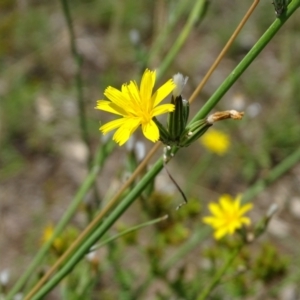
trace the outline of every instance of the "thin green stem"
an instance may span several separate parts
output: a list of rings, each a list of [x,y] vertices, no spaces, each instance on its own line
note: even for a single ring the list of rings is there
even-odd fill
[[[165,216],[149,221],[132,227],[126,230],[125,230],[118,234],[108,238],[100,243],[98,244],[97,244],[90,249],[90,252],[94,251],[113,241],[114,241],[125,235],[143,228],[149,226],[153,225],[157,223],[167,219],[169,215],[165,215]]]
[[[67,275],[80,260],[89,250],[106,232],[114,223],[134,201],[147,185],[150,180],[158,174],[162,167],[162,161],[160,158],[153,167],[142,179],[132,191],[123,200],[99,227],[95,229],[93,233],[84,241],[80,247],[62,268],[49,282],[42,287],[32,299],[40,299],[52,289],[61,279]],[[300,149],[298,149],[288,157],[280,164],[274,168],[274,172],[270,172],[269,176],[264,179],[266,184],[271,184],[297,163],[300,159]],[[171,266],[178,258],[183,256],[190,248],[195,246],[195,240],[194,238],[190,245],[181,249],[172,257],[167,261],[163,267],[164,270]],[[248,201],[260,193],[262,189],[250,189],[245,195]],[[201,239],[207,235],[207,231],[200,232],[200,236],[197,235],[198,239],[198,244]]]
[[[46,295],[58,282],[67,275],[89,250],[107,231],[114,223],[135,200],[139,196],[143,190],[151,180],[153,178],[158,174],[162,167],[162,159],[159,159],[152,168],[141,180],[132,190],[112,212],[107,217],[100,226],[97,227],[82,243],[78,249],[66,263],[43,287],[39,289],[35,295],[28,297],[28,294],[25,299],[35,300],[40,299]]]
[[[223,266],[215,275],[212,280],[204,290],[204,291],[201,292],[197,298],[197,300],[203,300],[207,299],[207,298],[213,290],[218,284],[221,280],[223,276],[234,260],[240,252],[240,251],[242,248],[243,244],[242,244],[236,248],[230,256],[226,263]]]
[[[278,31],[293,13],[299,8],[300,4],[300,0],[294,0],[289,6],[285,14],[279,19],[278,17],[263,35],[251,49],[248,53],[239,64],[231,73],[219,87],[193,119],[192,122],[202,119],[212,110],[221,99],[224,95],[249,66],[254,60],[270,41]]]
[[[300,148],[297,149],[273,169],[269,173],[264,179],[259,180],[243,194],[242,202],[248,202],[257,196],[265,189],[271,184],[273,183],[282,176],[300,161]],[[181,247],[170,257],[166,261],[162,266],[163,272],[167,272],[167,270],[178,262],[181,258],[186,256],[189,253],[207,237],[210,232],[206,226],[204,229],[202,225],[201,228],[196,229],[195,233],[190,240]],[[136,296],[140,296],[147,287],[153,279],[151,276],[136,292]]]
[[[166,40],[172,31],[172,30],[185,10],[190,4],[191,6],[191,1],[188,1],[185,0],[181,1],[177,1],[176,6],[172,12],[171,12],[169,18],[168,16],[169,21],[166,25],[160,32],[160,33],[154,42],[149,51],[149,56],[145,64],[150,66],[153,62],[156,57],[161,50],[164,45]]]
[[[34,259],[31,263],[27,268],[25,272],[19,279],[9,293],[6,299],[9,300],[19,291],[20,291],[34,271],[40,264],[44,258],[52,244],[55,238],[61,233],[75,213],[77,209],[82,202],[82,200],[94,184],[98,174],[105,161],[105,159],[108,155],[115,148],[115,144],[112,140],[106,144],[99,147],[92,167],[88,175],[82,184],[64,215],[62,217],[60,221],[57,225],[51,238],[44,244],[36,255]]]
[[[88,130],[86,114],[86,111],[84,103],[83,91],[82,68],[82,57],[79,53],[76,43],[76,39],[74,31],[72,17],[70,11],[68,0],[60,0],[63,10],[64,16],[66,20],[67,25],[70,38],[70,45],[72,54],[77,68],[76,69],[75,79],[77,92],[77,102],[79,113],[79,119],[82,139],[85,143],[88,148],[89,152],[88,163],[90,164],[92,160],[92,154],[90,144],[90,140]]]
[[[269,173],[264,179],[258,180],[255,184],[245,191],[243,195],[242,202],[248,202],[257,196],[265,189],[270,185],[280,178],[300,161],[300,148],[297,149],[269,172]],[[166,261],[162,266],[162,269],[165,273],[171,267],[178,262],[181,258],[186,256],[189,253],[207,237],[210,231],[206,226],[204,229],[202,225],[201,228],[197,228],[195,233],[190,240],[181,247],[169,258]],[[151,282],[154,278],[150,278],[137,290],[136,295],[139,297]]]
[[[186,40],[189,35],[190,32],[195,24],[202,16],[205,9],[206,3],[207,0],[197,0],[194,5],[194,6],[191,10],[188,20],[180,34],[176,40],[160,66],[158,72],[158,78],[160,78],[161,74],[164,74],[166,70],[174,59]]]
[[[269,174],[263,179],[258,180],[252,187],[248,189],[246,193],[243,196],[242,201],[244,202],[248,202],[253,198],[263,191],[264,189],[283,175],[288,171],[300,161],[300,148],[298,149],[297,149],[269,172]]]
[[[68,29],[70,40],[70,45],[72,54],[76,65],[75,84],[77,92],[77,103],[79,114],[79,123],[81,131],[81,137],[84,143],[86,144],[88,151],[87,167],[90,168],[93,160],[89,134],[88,129],[86,113],[85,104],[84,105],[83,87],[82,70],[83,60],[77,48],[75,35],[74,31],[72,17],[70,11],[68,0],[60,0],[63,8],[63,12],[65,17]],[[100,204],[98,192],[96,186],[95,186],[93,190],[96,204]]]
[[[201,158],[201,162],[199,159],[199,162],[193,166],[189,173],[189,175],[187,181],[185,190],[188,190],[188,192],[191,188],[208,167],[210,166],[212,162],[214,157],[212,153],[208,153],[203,157]]]

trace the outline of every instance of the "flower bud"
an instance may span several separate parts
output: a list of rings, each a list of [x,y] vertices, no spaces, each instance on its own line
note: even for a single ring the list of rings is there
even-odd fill
[[[174,111],[169,113],[168,120],[168,130],[171,138],[173,142],[177,142],[179,139],[182,133],[185,129],[187,123],[189,112],[189,105],[188,101],[182,98],[181,94],[185,84],[186,84],[188,78],[183,76],[183,75],[179,73],[173,76],[173,80],[176,86],[173,92],[171,102],[175,107]]]
[[[192,124],[186,128],[183,132],[180,137],[179,144],[179,146],[183,147],[187,147],[188,146],[203,135],[212,124],[208,123],[205,118],[201,120],[197,121]]]

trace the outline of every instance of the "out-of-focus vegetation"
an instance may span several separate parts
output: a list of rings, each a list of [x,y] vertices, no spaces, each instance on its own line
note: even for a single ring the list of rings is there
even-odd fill
[[[215,110],[237,109],[246,113],[241,122],[226,121],[217,123],[214,127],[230,137],[229,149],[221,155],[212,152],[199,142],[179,152],[168,166],[189,199],[189,203],[176,212],[175,208],[183,200],[164,170],[156,177],[154,193],[152,187],[127,211],[106,236],[111,236],[134,225],[168,214],[168,220],[122,237],[102,248],[78,265],[64,283],[46,297],[50,299],[194,299],[232,252],[236,242],[229,239],[215,245],[207,234],[202,218],[210,201],[217,201],[220,195],[245,193],[259,180],[267,177],[278,164],[300,147],[300,68],[299,10],[295,12],[258,57],[218,104]],[[6,293],[26,268],[39,248],[45,227],[58,222],[87,173],[88,148],[81,138],[75,79],[77,68],[70,49],[70,38],[60,1],[4,0],[0,2],[0,144],[0,273],[9,270],[10,278],[7,284],[0,283],[0,293]],[[95,110],[96,100],[104,99],[103,92],[108,85],[120,88],[123,83],[135,79],[138,83],[145,68],[159,69],[161,63],[184,26],[195,1],[151,1],[117,0],[109,1],[69,1],[78,50],[82,59],[83,96],[92,153],[104,141],[98,129],[100,124],[110,120],[107,114]],[[300,236],[298,229],[300,214],[300,166],[298,162],[283,176],[266,188],[253,201],[255,209],[250,215],[254,223],[263,218],[272,203],[279,204],[279,211],[269,224],[269,230],[258,240],[243,249],[210,299],[296,299],[299,295],[299,248],[297,242]],[[161,84],[178,72],[190,77],[182,95],[188,99],[213,62],[251,4],[251,1],[210,1],[204,16],[194,27],[179,53],[159,82]],[[141,152],[139,144],[146,152],[153,146],[138,133],[132,147],[116,147],[103,166],[94,189],[87,195],[72,222],[60,237],[64,243],[61,247],[65,249],[136,168]],[[269,1],[261,1],[228,53],[191,108],[191,115],[198,110],[276,18],[273,7]],[[26,290],[54,263],[61,250],[54,247],[29,282]],[[166,26],[175,20],[174,27],[165,37],[157,52],[154,48],[157,39]]]

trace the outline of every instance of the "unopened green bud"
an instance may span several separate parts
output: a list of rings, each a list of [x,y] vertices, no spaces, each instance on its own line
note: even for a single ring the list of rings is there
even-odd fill
[[[183,147],[187,147],[188,146],[196,140],[200,138],[207,130],[213,124],[208,123],[206,119],[202,119],[202,120],[197,121],[192,124],[186,128],[180,137],[179,144],[179,146]]]
[[[179,73],[173,76],[173,80],[176,86],[173,92],[171,102],[175,107],[174,111],[169,113],[168,122],[168,130],[171,138],[174,143],[178,142],[180,137],[182,133],[185,129],[187,123],[189,112],[189,105],[188,101],[184,100],[181,95],[183,88],[187,81],[187,77],[185,77]]]
[[[171,103],[175,105],[175,109],[174,111],[169,113],[168,124],[168,129],[170,136],[173,141],[177,141],[184,130],[185,129],[187,117],[186,116],[186,105],[184,108],[182,96],[180,95],[176,97],[172,96],[172,100]]]
[[[189,103],[186,99],[182,99],[183,109],[183,115],[184,129],[186,126],[188,121],[189,113],[190,110]]]
[[[159,140],[164,144],[167,145],[169,145],[171,139],[169,134],[167,130],[157,119],[157,118],[154,117],[153,120],[157,126],[159,130],[160,136]]]
[[[278,209],[278,205],[275,203],[273,203],[270,207],[266,214],[256,225],[254,229],[254,234],[255,238],[256,238],[266,231],[268,225],[271,219],[277,211]]]

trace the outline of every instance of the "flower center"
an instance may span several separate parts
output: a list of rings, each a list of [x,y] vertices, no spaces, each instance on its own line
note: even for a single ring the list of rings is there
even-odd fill
[[[152,117],[151,111],[150,113],[149,111],[142,109],[144,110],[141,110],[139,114],[138,114],[141,120],[141,123],[144,124],[149,123],[151,121]]]

